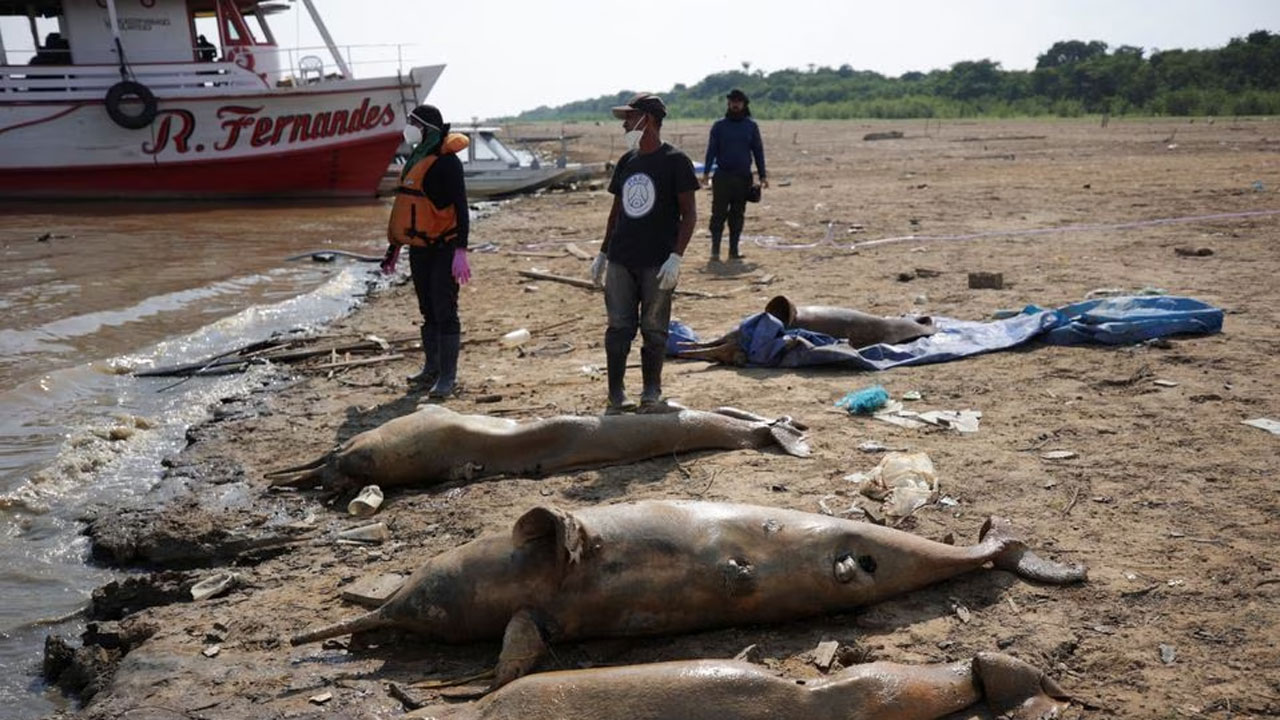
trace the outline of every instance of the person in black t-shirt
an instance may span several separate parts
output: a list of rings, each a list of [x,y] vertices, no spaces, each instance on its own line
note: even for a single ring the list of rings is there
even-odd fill
[[[679,278],[681,260],[696,224],[695,190],[700,186],[691,161],[681,150],[661,141],[660,129],[667,110],[659,96],[641,92],[624,105],[612,109],[614,116],[622,120],[629,149],[617,162],[608,190],[614,197],[601,250],[590,269],[593,282],[604,285],[608,327],[605,336],[608,385],[608,415],[636,408],[625,396],[624,375],[631,345],[638,328],[642,336],[641,363],[643,383],[639,412],[667,412],[673,409],[662,397],[661,382],[673,293]]]

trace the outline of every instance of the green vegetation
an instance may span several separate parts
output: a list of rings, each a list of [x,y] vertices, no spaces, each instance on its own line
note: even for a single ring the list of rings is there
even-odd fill
[[[844,66],[752,72],[748,62],[742,63],[742,69],[714,74],[691,86],[680,84],[662,93],[673,118],[710,118],[722,115],[726,91],[739,86],[752,98],[752,114],[765,119],[929,118],[1036,116],[1049,115],[1072,117],[1085,114],[1196,115],[1280,115],[1280,36],[1261,29],[1218,49],[1154,51],[1146,58],[1142,48],[1124,45],[1110,50],[1104,42],[1061,41],[1039,56],[1033,71],[1007,71],[991,60],[961,61],[944,70],[906,73],[896,79]],[[519,120],[597,120],[608,116],[608,109],[632,96],[633,90],[525,112]]]

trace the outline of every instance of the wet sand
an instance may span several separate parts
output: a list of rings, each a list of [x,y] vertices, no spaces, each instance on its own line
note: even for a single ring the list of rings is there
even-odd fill
[[[97,540],[145,562],[184,542],[208,549],[230,547],[224,529],[255,537],[305,532],[301,541],[166,577],[172,600],[196,580],[231,569],[242,582],[222,598],[131,607],[121,625],[131,650],[80,717],[394,717],[405,709],[387,685],[483,671],[497,660],[497,644],[439,647],[404,637],[376,637],[372,647],[287,645],[293,633],[362,612],[339,596],[356,579],[384,572],[409,573],[427,558],[483,533],[503,531],[532,504],[580,505],[657,498],[739,501],[812,511],[865,505],[842,476],[872,468],[881,458],[856,449],[867,440],[929,453],[951,505],[923,508],[900,525],[925,537],[972,543],[985,516],[1004,515],[1049,557],[1089,565],[1090,582],[1072,588],[1036,586],[1004,573],[977,573],[856,612],[768,627],[742,627],[694,635],[558,645],[549,669],[732,655],[754,643],[764,665],[798,676],[820,676],[805,654],[825,639],[853,648],[855,657],[932,663],[999,649],[1043,668],[1087,705],[1073,705],[1071,717],[1232,717],[1280,714],[1280,555],[1276,532],[1277,438],[1240,421],[1280,415],[1279,215],[930,242],[929,236],[1141,221],[1280,209],[1280,121],[1113,121],[1105,129],[1090,121],[1020,122],[910,123],[763,123],[773,186],[748,213],[747,234],[819,246],[784,251],[749,243],[743,268],[706,267],[709,193],[699,193],[700,231],[687,255],[680,287],[720,297],[676,299],[675,314],[705,337],[721,334],[775,295],[889,315],[914,311],[980,321],[999,309],[1068,304],[1099,288],[1159,288],[1212,303],[1228,312],[1223,334],[1134,347],[1032,347],[879,374],[732,368],[672,360],[665,371],[667,395],[693,408],[734,405],[763,415],[793,415],[810,424],[815,457],[806,461],[769,451],[703,453],[537,479],[512,478],[391,493],[377,517],[391,528],[392,541],[372,548],[335,544],[335,532],[361,523],[314,491],[268,493],[261,473],[320,455],[340,441],[414,409],[420,399],[403,383],[418,359],[296,377],[227,403],[217,419],[194,429],[162,481],[188,497],[156,515],[126,515],[99,526]],[[504,252],[473,254],[474,281],[461,294],[466,337],[454,410],[518,418],[600,412],[604,403],[603,306],[598,292],[518,276],[522,268],[585,277],[587,261],[506,253],[555,251],[570,240],[593,256],[611,198],[599,191],[548,194],[515,200],[474,228],[473,244],[498,243]],[[982,410],[978,434],[905,429],[833,410],[835,399],[876,382],[896,397],[918,390],[920,409]],[[396,337],[415,334],[416,308],[409,284],[381,293],[329,332]],[[614,123],[584,127],[583,159],[596,161],[620,140]],[[699,160],[707,124],[669,123],[666,132]],[[1003,272],[1004,290],[969,290],[967,272]],[[485,341],[522,326],[534,335],[519,351]],[[849,242],[908,235],[919,238],[850,251]],[[863,142],[865,132],[903,130],[902,140]],[[1213,255],[1185,258],[1178,246],[1209,247]],[[1055,449],[1075,452],[1069,460],[1044,459]]]

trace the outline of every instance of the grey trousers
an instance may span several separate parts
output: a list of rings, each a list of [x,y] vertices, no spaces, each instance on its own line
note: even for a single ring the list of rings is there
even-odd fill
[[[623,379],[631,344],[638,330],[642,336],[641,362],[644,385],[642,400],[658,400],[661,396],[661,373],[665,356],[673,294],[673,290],[661,290],[658,286],[657,267],[633,268],[612,261],[607,268],[605,288],[605,300],[608,322],[605,339],[610,401],[618,404],[625,398]]]

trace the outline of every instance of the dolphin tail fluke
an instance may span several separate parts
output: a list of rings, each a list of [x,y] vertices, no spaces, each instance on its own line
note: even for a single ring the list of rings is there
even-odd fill
[[[976,682],[981,687],[988,706],[999,716],[1021,720],[1056,717],[1064,710],[1070,696],[1054,681],[1037,668],[1010,656],[999,653],[980,653],[972,660],[972,671]]]
[[[361,616],[294,636],[290,641],[291,645],[295,646],[327,639],[343,635],[391,626],[394,622],[386,616],[381,608]]]
[[[1012,572],[1024,578],[1044,583],[1061,585],[1082,582],[1087,579],[1087,569],[1082,565],[1071,565],[1053,562],[1040,557],[1016,536],[1007,520],[992,516],[984,524],[979,536],[982,541],[1002,541],[1006,547],[992,559],[995,567]]]
[[[807,436],[803,430],[804,426],[788,417],[782,417],[770,423],[769,430],[771,436],[785,452],[793,456],[806,458],[811,456],[811,449],[809,445]]]
[[[265,473],[264,478],[269,479],[272,486],[291,486],[296,487],[314,485],[320,482],[328,457],[327,455],[311,462]]]

